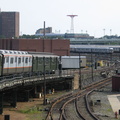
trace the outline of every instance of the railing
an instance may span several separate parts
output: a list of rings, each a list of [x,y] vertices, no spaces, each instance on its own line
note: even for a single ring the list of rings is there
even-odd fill
[[[76,73],[76,70],[75,70],[62,70],[61,73],[58,71],[55,72],[55,74],[48,73],[44,75],[45,74],[40,74],[36,75],[32,76],[34,75],[29,74],[26,76],[25,76],[22,74],[18,75],[20,76],[16,75],[13,75],[4,77],[0,77],[0,90],[5,89],[16,86],[26,84],[28,84],[32,82],[32,83],[37,82],[41,82],[45,80],[43,79],[47,80],[56,79],[68,77],[73,77],[75,71]]]

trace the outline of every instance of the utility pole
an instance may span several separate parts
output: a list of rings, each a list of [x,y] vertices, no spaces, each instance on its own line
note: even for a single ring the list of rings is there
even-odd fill
[[[44,94],[44,98],[43,103],[45,106],[47,104],[46,97],[46,84],[45,71],[45,57],[43,57],[44,68],[43,73],[44,71],[43,75],[44,73],[44,92],[43,90]]]
[[[91,67],[92,80],[93,82],[93,53],[92,52],[93,52],[91,47]]]
[[[45,22],[44,20],[44,24],[43,37],[43,52],[45,52]]]
[[[79,85],[80,83],[79,88],[82,89],[82,85],[81,78],[81,61],[80,52],[79,55]]]

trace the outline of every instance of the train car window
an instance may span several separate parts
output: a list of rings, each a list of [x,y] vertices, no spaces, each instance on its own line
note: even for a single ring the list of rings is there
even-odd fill
[[[39,63],[40,65],[43,61],[43,59],[41,58],[39,58]]]
[[[31,62],[31,57],[29,57],[29,62]]]
[[[19,56],[18,60],[18,64],[22,63],[21,62],[21,58]]]
[[[9,57],[6,57],[6,63],[10,62],[9,61]]]
[[[17,62],[17,57],[15,57],[15,62]]]
[[[28,58],[26,58],[25,61],[25,63],[28,63]]]
[[[53,63],[55,62],[55,58],[51,58]]]
[[[22,62],[24,62],[24,56],[22,59]]]
[[[49,63],[49,58],[45,58],[45,62],[48,63]]]
[[[11,58],[10,61],[11,64],[13,64],[13,60],[15,59]]]

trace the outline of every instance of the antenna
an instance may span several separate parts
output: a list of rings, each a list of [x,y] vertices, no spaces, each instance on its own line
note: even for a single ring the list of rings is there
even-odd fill
[[[74,33],[74,27],[73,18],[79,15],[67,15],[67,16],[71,17],[71,27],[70,32],[73,33]]]

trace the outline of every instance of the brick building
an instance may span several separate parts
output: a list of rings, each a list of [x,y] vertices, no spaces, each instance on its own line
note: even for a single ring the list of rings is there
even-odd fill
[[[0,12],[0,36],[3,37],[8,38],[17,37],[18,39],[19,35],[19,12]]]
[[[0,49],[13,50],[29,51],[40,52],[50,52],[56,54],[60,56],[66,55],[70,55],[70,41],[67,39],[0,39]]]

